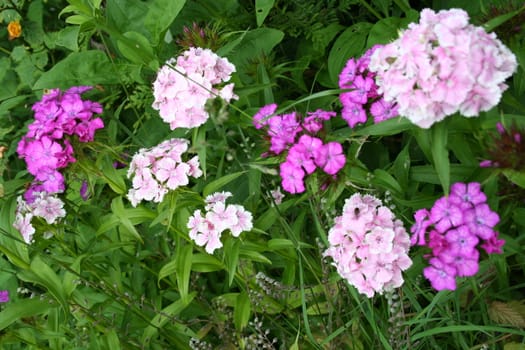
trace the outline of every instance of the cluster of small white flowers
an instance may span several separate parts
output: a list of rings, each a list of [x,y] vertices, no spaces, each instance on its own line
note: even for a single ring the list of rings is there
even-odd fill
[[[331,246],[325,251],[324,256],[329,256],[334,260],[333,265],[337,268],[337,272],[361,293],[373,298],[376,292],[380,294],[401,286],[404,282],[402,272],[411,266],[412,262],[408,255],[410,244],[410,239],[401,221],[396,218],[390,209],[382,205],[381,201],[373,196],[356,193],[346,200],[342,215],[335,218],[335,225],[330,229],[328,239]]]
[[[56,194],[50,194],[46,192],[36,192],[32,194],[34,196],[31,202],[26,202],[21,195],[17,199],[17,207],[13,227],[20,232],[24,240],[28,244],[32,242],[35,229],[32,223],[33,217],[39,217],[44,219],[49,224],[53,224],[60,218],[64,218],[67,212],[63,209],[64,204],[62,200],[58,198]]]
[[[162,201],[166,193],[170,190],[174,190],[180,186],[186,186],[189,182],[189,176],[196,178],[202,176],[198,156],[195,156],[188,161],[183,161],[182,156],[188,149],[188,140],[175,138],[163,142],[156,146],[148,149],[140,149],[133,157],[127,174],[128,178],[133,177],[132,182],[133,188],[129,190],[127,196],[131,203],[135,207],[143,200],[156,202],[158,203]]]
[[[252,214],[240,205],[230,204],[226,204],[226,199],[233,195],[229,192],[218,192],[206,197],[205,201],[206,203],[204,216],[201,210],[195,210],[193,214],[188,220],[187,227],[190,229],[189,236],[198,246],[204,246],[207,253],[212,254],[214,250],[223,247],[220,240],[222,233],[226,230],[230,230],[232,236],[237,237],[244,231],[249,231],[253,228],[252,219]]]
[[[225,58],[221,58],[209,49],[192,47],[176,58],[172,58],[161,68],[153,85],[153,91],[155,99],[152,107],[159,111],[160,116],[165,122],[170,124],[170,129],[181,128],[192,128],[197,127],[205,123],[209,116],[205,108],[207,100],[219,96],[228,102],[239,97],[233,93],[234,83],[226,84],[222,89],[217,89],[215,85],[228,81],[236,67]]]

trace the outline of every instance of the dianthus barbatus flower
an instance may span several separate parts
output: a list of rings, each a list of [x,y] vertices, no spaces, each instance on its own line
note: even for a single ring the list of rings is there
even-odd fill
[[[503,82],[513,74],[517,67],[517,60],[513,53],[497,39],[495,33],[487,34],[483,28],[469,25],[469,16],[464,10],[458,9],[443,10],[436,13],[428,8],[421,12],[420,22],[410,24],[407,30],[403,31],[398,39],[378,49],[372,55],[368,69],[377,73],[376,82],[386,101],[397,103],[398,113],[422,128],[428,128],[433,124],[457,112],[467,117],[477,116],[482,111],[487,111],[499,103],[503,91],[508,87]]]
[[[133,206],[137,206],[142,200],[151,201],[159,203],[170,190],[174,190],[180,186],[189,185],[189,176],[197,178],[202,175],[197,155],[187,161],[183,161],[183,154],[187,151],[188,145],[188,140],[175,138],[163,142],[156,146],[148,149],[140,149],[133,157],[127,174],[128,178],[132,178],[132,184],[133,188],[129,190],[127,196]]]
[[[335,224],[329,231],[328,240],[330,245],[323,255],[331,257],[338,273],[361,293],[371,297],[376,293],[382,294],[387,291],[400,287],[404,282],[402,272],[410,267],[412,262],[408,255],[410,244],[409,236],[400,220],[396,219],[390,209],[382,205],[381,201],[373,196],[356,193],[346,200],[342,215],[335,218]]]
[[[80,142],[88,142],[93,141],[96,130],[104,127],[103,120],[95,115],[102,113],[102,106],[97,102],[82,99],[81,94],[93,88],[86,86],[77,86],[64,91],[53,89],[44,94],[41,100],[35,103],[32,108],[34,112],[34,120],[28,127],[28,132],[22,138],[17,147],[17,152],[20,158],[24,159],[29,173],[35,176],[35,181],[25,197],[30,201],[30,193],[44,191],[50,193],[59,193],[64,191],[65,187],[64,179],[59,170],[76,161],[73,154],[74,150],[68,137],[76,136]]]
[[[159,111],[160,117],[169,124],[171,129],[180,128],[192,128],[197,127],[205,123],[209,116],[205,107],[207,100],[220,97],[227,101],[238,98],[233,92],[233,84],[229,84],[220,89],[215,86],[228,81],[236,67],[225,58],[221,58],[209,49],[192,47],[176,58],[171,58],[159,71],[153,85],[154,102],[152,107]]]
[[[229,230],[233,237],[238,237],[242,232],[251,230],[253,226],[252,221],[252,214],[241,205],[231,204],[226,204],[226,199],[233,195],[229,192],[217,192],[206,197],[205,201],[206,203],[204,215],[200,210],[195,210],[193,214],[188,220],[187,225],[189,232],[189,237],[199,246],[205,247],[206,252],[211,254],[217,249],[222,247],[221,236],[224,231]]]
[[[466,277],[475,275],[478,270],[479,248],[483,248],[487,254],[500,253],[504,242],[494,228],[499,221],[499,215],[492,211],[486,203],[486,196],[481,190],[480,184],[476,182],[468,183],[459,182],[452,185],[449,196],[439,198],[430,210],[422,209],[415,212],[415,222],[411,229],[412,234],[411,245],[427,246],[432,252],[426,256],[430,265],[424,269],[423,274],[430,282],[433,288],[437,290],[456,290],[456,277]]]

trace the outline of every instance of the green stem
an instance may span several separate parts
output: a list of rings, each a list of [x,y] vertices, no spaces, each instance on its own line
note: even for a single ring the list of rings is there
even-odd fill
[[[12,53],[8,50],[1,46],[0,47],[0,51],[8,55],[9,57],[11,54]]]

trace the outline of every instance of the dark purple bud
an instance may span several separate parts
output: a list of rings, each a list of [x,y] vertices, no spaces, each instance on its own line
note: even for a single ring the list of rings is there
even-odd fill
[[[82,183],[80,190],[80,194],[81,198],[85,201],[89,198],[88,185],[87,181],[84,180]]]

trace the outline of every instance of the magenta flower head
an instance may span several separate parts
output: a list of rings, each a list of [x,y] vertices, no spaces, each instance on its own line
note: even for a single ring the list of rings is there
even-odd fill
[[[305,192],[304,180],[305,172],[301,168],[294,165],[288,162],[285,162],[280,165],[280,175],[282,179],[282,185],[283,189],[292,194]]]
[[[504,241],[498,238],[498,234],[494,229],[499,221],[499,215],[492,211],[486,202],[486,196],[481,190],[480,183],[456,183],[451,186],[450,196],[438,198],[430,210],[420,209],[415,214],[415,222],[411,230],[413,235],[410,243],[429,247],[431,254],[426,255],[431,265],[424,270],[424,275],[436,290],[455,289],[456,285],[455,277],[466,277],[476,275],[479,265],[480,247],[488,253],[501,253]]]
[[[324,172],[330,175],[335,175],[343,168],[346,163],[346,158],[343,153],[343,149],[341,144],[337,142],[330,142],[318,148],[315,152],[315,161],[318,166],[322,168]]]
[[[74,150],[69,138],[77,137],[80,142],[92,141],[96,131],[104,126],[103,120],[95,115],[102,113],[102,107],[99,103],[82,99],[81,94],[91,89],[88,85],[71,88],[63,92],[58,89],[53,89],[44,94],[41,100],[35,103],[32,108],[35,115],[35,121],[28,126],[28,132],[21,140],[18,145],[17,150],[19,157],[25,160],[29,173],[35,176],[36,182],[41,185],[40,189],[51,194],[63,192],[65,188],[64,176],[58,171],[76,161],[73,155]]]
[[[446,264],[437,258],[432,258],[430,261],[430,266],[426,267],[423,272],[424,276],[431,282],[432,287],[438,291],[445,290],[456,290],[456,280],[455,278],[457,274],[456,269],[452,266]]]
[[[260,129],[265,126],[268,125],[268,120],[275,112],[277,108],[277,104],[273,103],[273,104],[266,105],[260,108],[258,112],[253,116],[253,123],[256,129]]]

